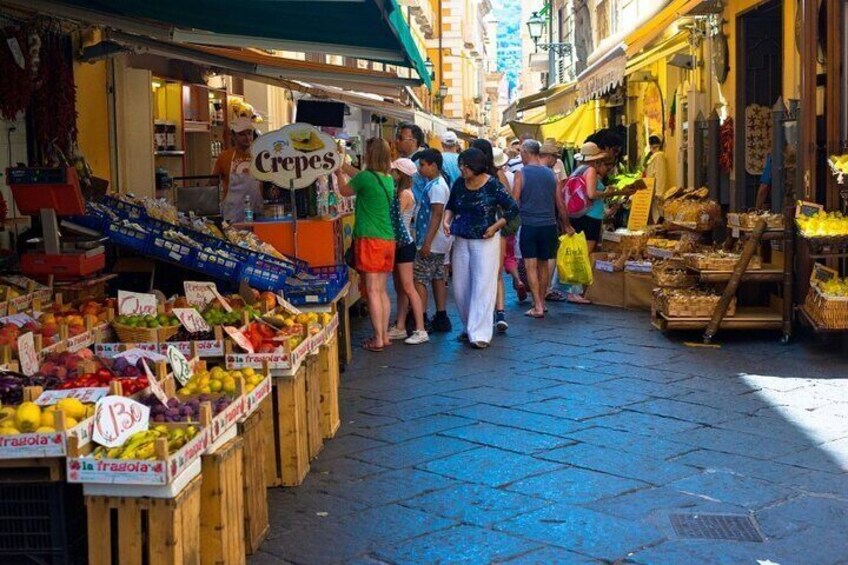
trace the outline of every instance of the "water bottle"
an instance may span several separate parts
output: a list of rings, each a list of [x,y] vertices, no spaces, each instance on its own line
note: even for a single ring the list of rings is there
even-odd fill
[[[250,195],[244,195],[244,213],[246,222],[253,222],[254,218],[253,209],[252,210]]]

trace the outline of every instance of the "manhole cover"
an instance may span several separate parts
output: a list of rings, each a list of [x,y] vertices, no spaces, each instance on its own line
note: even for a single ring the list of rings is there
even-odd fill
[[[753,542],[764,542],[763,537],[754,518],[749,516],[724,514],[670,514],[670,520],[678,537]]]

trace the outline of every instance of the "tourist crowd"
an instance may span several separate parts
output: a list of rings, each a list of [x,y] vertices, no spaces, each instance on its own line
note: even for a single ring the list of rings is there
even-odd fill
[[[576,165],[569,174],[561,158],[563,149],[551,140],[541,142],[524,135],[504,150],[481,138],[471,142],[469,148],[461,151],[456,133],[448,132],[440,139],[442,151],[427,147],[423,130],[412,122],[398,126],[394,149],[400,157],[392,161],[392,148],[386,139],[374,138],[367,140],[362,171],[347,164],[335,173],[343,195],[356,195],[353,241],[347,260],[362,276],[373,335],[362,344],[365,349],[377,353],[399,339],[412,346],[429,341],[429,334],[453,331],[447,311],[448,280],[462,327],[458,338],[479,349],[487,348],[495,331],[506,332],[504,273],[508,274],[520,302],[532,299],[525,316],[544,319],[547,301],[567,301],[578,304],[589,304],[581,287],[571,287],[566,295],[556,288],[556,258],[561,234],[584,233],[590,253],[599,241],[603,219],[610,211],[606,203],[610,197],[633,194],[630,189],[616,191],[606,188],[603,181],[618,164],[623,146],[622,138],[611,130],[603,130],[589,137],[575,157]],[[393,276],[398,306],[393,324],[388,289],[389,274]],[[432,319],[427,313],[431,300],[436,308]]]

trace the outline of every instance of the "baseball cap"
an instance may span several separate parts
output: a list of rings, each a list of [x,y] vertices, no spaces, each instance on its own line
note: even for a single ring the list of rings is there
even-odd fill
[[[442,145],[454,145],[458,143],[458,138],[455,132],[449,131],[441,136],[441,141]]]
[[[391,163],[391,169],[395,169],[411,177],[417,172],[417,167],[414,162],[410,159],[406,158],[399,158]]]
[[[246,117],[240,117],[230,123],[230,128],[233,132],[238,133],[248,130],[254,130],[255,128],[253,123],[251,119]]]

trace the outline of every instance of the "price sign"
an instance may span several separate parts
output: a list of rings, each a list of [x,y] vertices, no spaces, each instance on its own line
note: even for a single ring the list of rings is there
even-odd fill
[[[157,300],[154,294],[132,292],[119,290],[118,293],[118,313],[121,315],[155,315],[158,313],[157,306]]]
[[[631,197],[631,209],[627,228],[632,231],[637,231],[645,229],[649,222],[655,187],[655,178],[645,178],[636,181],[647,187],[637,191]]]
[[[250,353],[254,353],[255,351],[252,344],[243,333],[236,328],[232,326],[224,326],[223,328],[226,333],[236,342],[236,344]]]
[[[34,402],[40,406],[47,406],[55,404],[65,398],[74,398],[84,403],[93,403],[97,401],[108,393],[109,389],[105,387],[87,387],[83,388],[58,390],[50,390],[42,392]]]
[[[148,379],[149,388],[154,395],[164,406],[168,407],[168,397],[161,386],[153,373],[150,369],[146,361],[142,359],[142,364],[146,375]]]
[[[839,272],[824,265],[815,262],[811,276],[810,283],[814,286],[820,283],[839,278]]]
[[[276,296],[279,304],[285,308],[285,309],[293,314],[298,315],[303,312],[285,299],[282,293],[278,293]]]
[[[824,209],[822,205],[815,203],[803,201],[798,201],[796,206],[796,210],[795,217],[805,216],[810,217],[814,216]]]
[[[171,311],[177,317],[180,322],[191,333],[210,331],[210,327],[195,308],[175,308]]]
[[[191,376],[192,368],[185,356],[177,349],[170,345],[167,350],[167,356],[172,368],[173,373],[175,378],[184,386],[187,384]]]
[[[227,301],[220,295],[214,282],[184,281],[184,286],[187,302],[192,306],[203,308],[213,301],[217,300],[227,312],[231,312],[232,308]]]
[[[131,399],[119,396],[105,396],[98,401],[95,408],[92,440],[105,447],[116,447],[124,444],[127,439],[135,433],[147,430],[149,425],[149,408]]]
[[[20,336],[17,340],[19,358],[21,371],[29,377],[39,371],[39,363],[37,354],[35,348],[33,332],[28,332]]]

